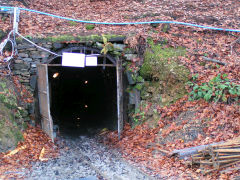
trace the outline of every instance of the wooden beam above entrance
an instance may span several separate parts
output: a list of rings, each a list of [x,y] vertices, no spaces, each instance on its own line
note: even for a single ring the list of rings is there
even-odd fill
[[[101,67],[105,67],[103,66],[110,67],[116,67],[116,65],[112,64],[99,64],[96,66]],[[47,66],[52,67],[60,67],[63,65],[61,64],[47,64]],[[89,67],[96,67],[94,66],[86,66]],[[62,66],[65,67],[69,67],[67,66]]]

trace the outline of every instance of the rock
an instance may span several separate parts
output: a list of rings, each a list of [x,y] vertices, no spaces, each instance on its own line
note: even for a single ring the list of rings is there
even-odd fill
[[[41,57],[44,58],[48,58],[50,55],[50,53],[46,52],[41,52]]]
[[[20,79],[19,81],[22,83],[29,83],[31,81],[28,79]]]
[[[123,56],[127,59],[126,60],[130,61],[136,58],[137,58],[137,54],[126,54]]]
[[[30,48],[34,48],[34,45],[28,44],[18,44],[17,47],[18,50],[21,50]]]
[[[31,76],[30,81],[30,87],[33,89],[35,89],[36,84],[37,80],[37,76],[36,75],[32,75],[34,76]]]
[[[18,56],[22,58],[28,58],[30,56],[28,54],[24,53],[19,53]]]
[[[31,68],[36,68],[37,67],[37,63],[32,63],[31,66]]]
[[[52,45],[50,44],[44,44],[41,46],[47,49],[51,49],[52,47]]]
[[[136,52],[137,51],[131,48],[125,48],[123,52],[125,54],[135,54]]]
[[[41,59],[43,57],[40,55],[32,55],[30,56],[34,59]]]
[[[17,70],[28,69],[30,65],[26,64],[14,64],[13,67],[13,69]]]
[[[23,137],[21,131],[23,127],[23,123],[22,120],[14,118],[15,115],[13,109],[9,109],[9,103],[13,104],[17,103],[17,100],[11,97],[16,96],[10,92],[14,92],[14,87],[12,83],[6,78],[1,78],[0,81],[1,81],[0,88],[1,91],[8,90],[8,94],[9,96],[7,97],[8,101],[4,101],[4,97],[0,99],[0,153],[5,152],[11,150],[15,148],[19,141],[23,140]]]
[[[61,43],[54,43],[53,46],[55,49],[59,49],[63,48],[63,44]]]
[[[113,46],[114,46],[114,50],[119,51],[124,51],[124,48],[127,46],[124,44],[118,44],[114,43]]]
[[[102,49],[103,48],[103,44],[98,42],[96,42],[96,47],[100,49]]]
[[[15,61],[14,60],[15,64],[20,64],[25,62],[22,60],[18,60],[20,59],[16,60]]]
[[[33,59],[31,58],[23,58],[24,61],[29,62],[33,61]]]
[[[94,176],[88,176],[90,177],[81,178],[78,180],[98,180],[98,178]],[[76,180],[77,180],[77,179],[73,179]]]
[[[38,49],[34,48],[29,48],[26,50],[31,51],[36,51]]]
[[[26,72],[21,72],[20,76],[21,74],[21,76],[30,77],[30,73],[28,71]]]

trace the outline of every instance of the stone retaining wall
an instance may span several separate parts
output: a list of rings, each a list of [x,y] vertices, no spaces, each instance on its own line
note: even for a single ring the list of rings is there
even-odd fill
[[[40,49],[35,46],[24,40],[22,40],[17,42],[17,46],[18,56],[12,63],[12,70],[13,74],[18,76],[20,81],[29,91],[33,93],[35,88],[36,82],[37,64],[41,63],[45,63],[52,55],[45,51]],[[84,42],[70,43],[66,41],[62,42],[53,42],[48,40],[36,39],[30,39],[39,46],[43,47],[53,52],[57,52],[64,48],[71,46],[69,45],[76,46],[88,46],[100,49],[102,49],[103,45],[101,41],[87,41],[85,38]],[[118,41],[114,41],[114,37],[113,40],[108,40],[114,45],[114,52],[110,55],[114,56],[118,55],[126,61],[131,61],[132,59],[138,57],[135,51],[126,47],[127,46],[123,43],[123,39],[115,38]]]

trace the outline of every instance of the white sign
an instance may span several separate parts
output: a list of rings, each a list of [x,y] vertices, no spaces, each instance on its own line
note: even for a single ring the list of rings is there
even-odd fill
[[[97,56],[86,56],[86,66],[97,66]]]
[[[85,67],[85,54],[79,53],[65,53],[64,51],[62,58],[62,66],[77,67]]]

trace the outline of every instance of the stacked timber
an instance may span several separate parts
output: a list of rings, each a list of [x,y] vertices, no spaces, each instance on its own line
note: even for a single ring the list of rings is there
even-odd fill
[[[193,155],[192,158],[192,165],[200,165],[200,168],[203,174],[207,174],[216,170],[231,166],[240,162],[240,138],[236,138],[236,139],[231,140],[221,144],[213,145],[209,146],[202,150],[199,150],[198,153]]]

